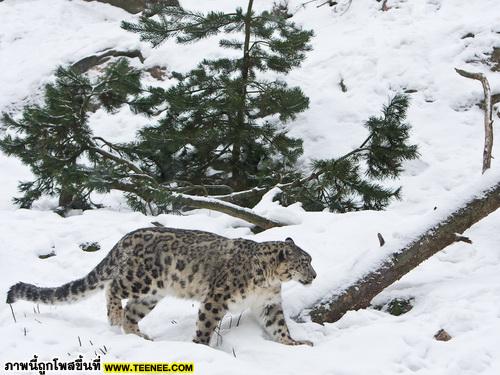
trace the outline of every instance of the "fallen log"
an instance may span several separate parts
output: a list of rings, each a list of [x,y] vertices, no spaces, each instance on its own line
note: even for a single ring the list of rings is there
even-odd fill
[[[367,308],[373,298],[389,286],[435,254],[456,241],[462,241],[464,237],[458,236],[476,223],[500,207],[500,182],[479,196],[472,199],[450,214],[444,220],[433,226],[423,234],[385,261],[375,270],[370,272],[340,293],[319,302],[306,311],[314,322],[322,324],[328,322],[334,322],[340,319],[347,311]]]

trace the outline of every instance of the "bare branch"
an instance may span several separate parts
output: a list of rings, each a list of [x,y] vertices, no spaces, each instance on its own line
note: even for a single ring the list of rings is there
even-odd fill
[[[146,173],[141,169],[133,163],[127,160],[117,156],[109,152],[95,146],[91,146],[89,149],[99,154],[105,158],[112,160],[118,163],[126,166],[137,174],[130,176],[132,177],[138,177],[147,179],[156,183],[156,180],[151,176]]]
[[[474,73],[459,69],[455,68],[456,72],[463,77],[480,81],[482,85],[484,94],[484,117],[485,139],[484,147],[483,152],[483,167],[482,171],[483,173],[490,168],[491,164],[493,141],[493,136],[492,99],[490,86],[488,81],[485,75],[481,73]]]
[[[180,203],[187,207],[201,209],[208,209],[224,213],[231,216],[244,220],[263,229],[268,229],[286,225],[285,223],[277,222],[259,215],[250,209],[209,197],[196,196],[183,194],[172,192],[172,196]],[[109,186],[113,189],[135,194],[141,196],[141,192],[132,184],[120,182],[112,182]]]
[[[182,203],[189,207],[215,210],[246,221],[264,229],[268,229],[285,225],[284,223],[277,222],[263,217],[257,214],[250,209],[238,206],[234,204],[211,198],[174,193],[174,197]]]
[[[248,198],[256,197],[260,197],[270,190],[270,189],[262,187],[256,187],[251,189],[237,192],[223,195],[217,195],[213,196],[213,198],[226,202],[237,204],[239,202]]]

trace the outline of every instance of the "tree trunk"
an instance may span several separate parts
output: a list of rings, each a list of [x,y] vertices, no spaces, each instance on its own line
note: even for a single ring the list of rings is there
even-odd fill
[[[68,208],[71,203],[73,200],[73,194],[64,189],[62,189],[59,196],[58,202],[58,206],[61,207]]]
[[[241,190],[246,188],[246,177],[241,158],[242,138],[245,137],[244,132],[246,125],[246,104],[248,80],[251,67],[250,56],[250,47],[251,27],[253,0],[249,0],[247,10],[245,17],[245,37],[243,49],[243,56],[241,70],[241,80],[240,107],[237,114],[236,123],[233,130],[233,142],[231,160],[232,183],[235,190]]]
[[[462,240],[456,233],[461,233],[500,207],[500,182],[493,187],[480,194],[449,215],[446,219],[430,228],[422,235],[386,260],[378,269],[372,271],[340,293],[324,301],[319,302],[307,311],[313,321],[319,323],[334,322],[340,319],[347,311],[360,309],[368,307],[372,299],[390,285],[412,270],[425,260],[456,241]]]

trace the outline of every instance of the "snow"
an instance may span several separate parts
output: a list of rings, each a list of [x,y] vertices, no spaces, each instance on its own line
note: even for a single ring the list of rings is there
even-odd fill
[[[293,225],[253,234],[244,222],[212,211],[198,210],[188,215],[162,215],[153,218],[129,211],[119,193],[95,197],[107,208],[79,213],[64,219],[50,211],[55,201],[45,197],[31,210],[17,209],[11,202],[18,181],[30,179],[30,171],[17,160],[0,154],[0,237],[1,241],[0,290],[4,296],[9,286],[20,280],[43,286],[55,286],[83,276],[102,259],[117,240],[130,231],[157,221],[167,226],[205,230],[231,237],[243,237],[259,241],[290,238],[311,254],[318,277],[309,288],[292,282],[283,286],[284,309],[294,338],[314,341],[315,347],[288,347],[270,341],[247,311],[243,313],[239,327],[234,327],[239,315],[227,316],[222,323],[222,339],[208,347],[191,344],[198,304],[166,297],[140,325],[153,342],[123,333],[107,324],[103,294],[69,306],[42,306],[38,314],[30,303],[20,302],[13,305],[17,320],[15,324],[8,306],[0,303],[0,364],[17,359],[27,361],[36,353],[43,360],[82,356],[89,361],[104,344],[108,350],[102,361],[194,361],[196,374],[312,373],[319,374],[500,374],[500,349],[497,342],[500,332],[500,212],[495,212],[464,233],[473,240],[472,244],[456,243],[435,256],[374,298],[373,305],[383,305],[394,298],[415,298],[413,310],[397,317],[375,309],[347,313],[340,321],[322,326],[309,322],[299,324],[290,319],[321,298],[341,290],[473,196],[499,181],[498,142],[494,145],[492,169],[482,177],[483,113],[476,105],[483,97],[480,83],[456,75],[454,67],[486,73],[494,92],[500,92],[500,76],[482,63],[494,46],[500,47],[500,14],[497,0],[454,0],[388,1],[389,11],[381,13],[379,1],[355,0],[344,15],[313,4],[303,7],[295,0],[290,5],[297,10],[293,20],[315,30],[314,48],[301,68],[287,76],[288,84],[301,86],[311,100],[310,108],[289,125],[291,135],[304,138],[304,165],[310,159],[340,155],[361,144],[367,132],[361,125],[370,115],[376,115],[391,93],[413,89],[408,121],[413,125],[412,139],[419,147],[421,159],[407,163],[402,179],[403,198],[382,212],[369,211],[343,214],[305,212],[298,203],[285,208],[272,201],[274,191],[265,196],[254,210],[274,220],[285,220]],[[165,65],[169,71],[188,71],[203,57],[217,57],[222,53],[212,38],[193,45],[177,46],[169,42],[154,50],[118,27],[121,20],[133,20],[133,15],[99,2],[52,0],[49,8],[43,0],[6,0],[0,3],[0,111],[14,110],[29,102],[40,101],[40,88],[52,79],[56,65],[69,63],[108,48],[127,49],[142,48],[146,66]],[[90,119],[95,133],[115,142],[125,141],[150,120],[132,115],[126,107],[112,115],[99,110]],[[182,1],[186,8],[233,10],[235,4],[245,5],[244,0]],[[93,253],[82,252],[78,244],[97,240],[102,249]],[[447,342],[436,341],[432,336],[443,327],[453,338]],[[54,250],[57,255],[44,260],[37,257]],[[379,247],[377,233],[383,234],[387,245]],[[271,2],[256,1],[256,6],[266,8]],[[348,92],[340,90],[339,80],[343,79]],[[462,38],[472,32],[474,38]]]

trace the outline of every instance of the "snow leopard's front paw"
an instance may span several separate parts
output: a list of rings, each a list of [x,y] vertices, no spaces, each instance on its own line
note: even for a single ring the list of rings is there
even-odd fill
[[[288,343],[286,344],[291,345],[301,345],[314,346],[313,342],[312,342],[308,340],[292,340]]]

